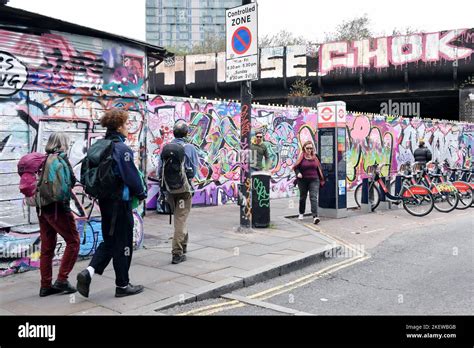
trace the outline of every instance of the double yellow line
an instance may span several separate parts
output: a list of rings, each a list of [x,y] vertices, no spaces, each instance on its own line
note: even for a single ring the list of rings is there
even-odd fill
[[[317,228],[312,225],[306,224],[307,227],[316,231],[330,238],[337,240],[340,245],[350,250],[351,252],[356,253],[356,256],[324,268],[318,271],[302,277],[295,280],[266,290],[249,296],[250,299],[265,300],[270,298],[290,291],[308,284],[322,277],[330,274],[347,267],[363,261],[369,259],[370,255],[366,252],[362,253],[346,243],[346,242],[336,237],[329,236]],[[246,304],[236,300],[229,300],[224,302],[199,308],[178,314],[179,316],[196,315],[210,315],[229,310],[246,306]]]

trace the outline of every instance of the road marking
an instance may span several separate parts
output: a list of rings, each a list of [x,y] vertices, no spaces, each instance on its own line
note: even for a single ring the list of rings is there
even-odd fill
[[[308,275],[306,275],[295,280],[263,291],[247,297],[251,300],[264,300],[284,293],[306,285],[322,277],[337,271],[368,259],[371,257],[367,252],[361,253],[340,238],[328,235],[319,228],[309,224],[304,224],[309,228],[314,230],[326,236],[327,237],[337,241],[346,248],[353,251],[356,255],[354,258],[348,259],[327,267]],[[180,314],[178,315],[211,315],[216,313],[246,306],[247,304],[235,300],[233,301],[228,301],[224,303],[216,304],[196,309]],[[220,296],[224,298],[226,296]]]
[[[248,297],[241,296],[232,294],[224,295],[220,297],[232,300],[236,300],[240,302],[267,309],[287,314],[296,315],[313,315],[310,313],[304,312],[278,305],[262,301],[248,298]]]
[[[216,304],[198,308],[190,311],[177,314],[179,316],[183,316],[195,314],[198,312],[209,309],[212,309],[220,307],[225,306],[236,304],[238,304],[238,301],[227,301],[224,303]]]
[[[366,234],[377,232],[383,231],[387,229],[385,228],[379,228],[381,229],[377,229],[369,231],[363,232]]]

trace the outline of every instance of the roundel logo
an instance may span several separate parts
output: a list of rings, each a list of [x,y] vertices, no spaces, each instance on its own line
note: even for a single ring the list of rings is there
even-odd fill
[[[324,121],[330,121],[333,116],[333,112],[331,108],[330,107],[326,107],[321,110],[321,116]]]
[[[343,109],[339,109],[338,113],[338,117],[339,119],[343,119],[344,117],[344,111]]]

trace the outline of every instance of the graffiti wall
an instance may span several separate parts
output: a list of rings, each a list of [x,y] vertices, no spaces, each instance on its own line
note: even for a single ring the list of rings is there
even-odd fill
[[[115,107],[129,110],[129,133],[128,142],[135,154],[135,161],[138,167],[144,168],[145,136],[144,132],[145,106],[137,97],[144,93],[144,78],[146,71],[144,51],[114,41],[57,32],[37,34],[0,30],[0,276],[37,267],[39,255],[39,240],[37,224],[34,229],[22,227],[37,222],[36,212],[25,206],[18,186],[20,178],[17,173],[17,163],[22,156],[33,151],[42,152],[50,134],[57,131],[65,132],[70,138],[69,157],[78,178],[80,169],[79,162],[96,139],[103,137],[105,133],[99,122],[104,110]],[[80,257],[92,255],[101,240],[101,226],[99,212],[95,209],[92,214],[93,218],[88,218],[92,203],[88,202],[80,187],[76,187],[72,205],[81,239]],[[140,215],[135,215],[135,244],[139,245],[143,239],[143,225]],[[60,261],[64,248],[64,242],[59,240],[55,257]]]
[[[390,164],[390,169],[385,166],[383,174],[396,173],[402,164],[408,162],[414,163],[413,154],[417,147],[420,139],[424,139],[427,147],[431,150],[434,160],[441,162],[447,160],[451,166],[469,166],[474,155],[474,128],[472,124],[398,117],[389,117],[377,115],[371,116],[360,114],[347,114],[347,150],[347,177],[350,187],[356,186],[367,174],[367,167],[377,163],[383,163]]]
[[[173,138],[172,131],[174,122],[179,119],[189,121],[191,132],[188,140],[197,147],[200,160],[200,169],[194,184],[196,191],[192,202],[197,205],[213,205],[224,204],[237,199],[240,174],[239,151],[240,127],[240,104],[229,101],[216,101],[157,96],[152,96],[147,105],[148,114],[147,141],[147,169],[149,175],[156,170],[157,160],[163,146]],[[270,194],[272,198],[287,197],[294,191],[292,166],[296,160],[301,142],[314,139],[316,128],[316,113],[309,109],[288,108],[253,105],[252,110],[252,130],[263,130],[270,155],[272,177]],[[157,187],[150,186],[147,208],[154,208],[156,204]]]
[[[145,61],[143,51],[107,40],[53,31],[37,35],[28,33],[0,30],[0,70],[1,74],[0,95],[10,95],[21,90],[29,90],[46,91],[73,94],[105,94],[111,96],[139,96],[145,92],[144,87]]]
[[[332,83],[357,79],[361,73],[367,84],[376,77],[389,84],[396,78],[404,76],[406,68],[410,76],[410,80],[430,78],[436,73],[436,79],[430,79],[431,83],[452,76],[453,61],[460,77],[472,74],[474,67],[473,57],[474,51],[474,29],[456,29],[430,33],[419,33],[408,35],[393,36],[350,41],[333,42],[316,45],[260,48],[258,80],[254,87],[255,93],[260,96],[267,96],[270,88],[281,85],[281,93],[286,97],[289,91],[287,87],[298,77],[307,78],[311,83],[315,94],[327,92]],[[232,86],[225,85],[225,52],[171,58],[159,65],[150,73],[151,91],[173,95],[191,94],[198,95],[213,95],[221,86],[228,93]]]

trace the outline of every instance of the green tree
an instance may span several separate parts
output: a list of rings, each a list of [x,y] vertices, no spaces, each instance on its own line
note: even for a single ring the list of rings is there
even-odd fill
[[[370,20],[367,14],[347,20],[343,21],[342,23],[337,26],[335,32],[325,33],[325,42],[338,41],[353,41],[373,37],[372,29],[371,31],[370,26]]]
[[[259,38],[259,47],[263,48],[264,47],[276,47],[283,46],[302,45],[306,45],[310,42],[302,36],[296,35],[286,30],[281,30],[275,34],[268,34],[264,36]]]
[[[306,97],[311,96],[313,95],[311,86],[308,80],[306,79],[299,78],[294,82],[290,88],[290,91],[288,95],[290,97]]]

